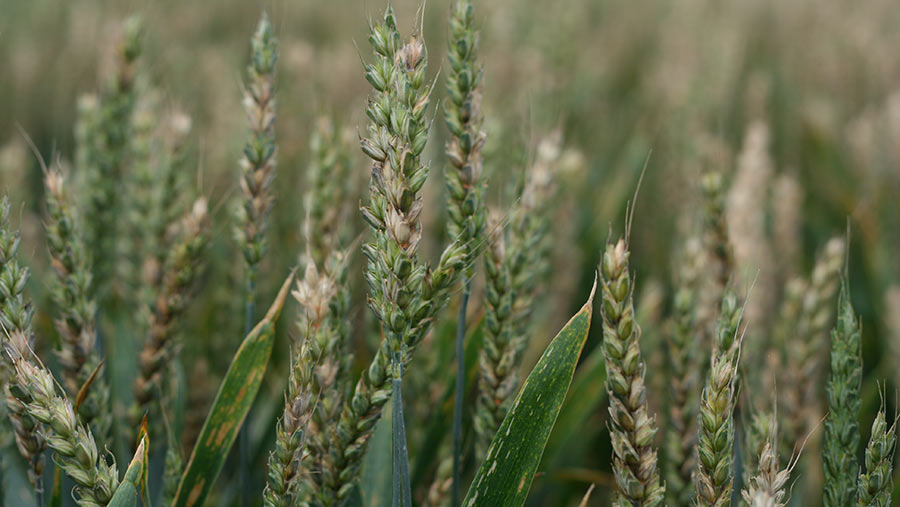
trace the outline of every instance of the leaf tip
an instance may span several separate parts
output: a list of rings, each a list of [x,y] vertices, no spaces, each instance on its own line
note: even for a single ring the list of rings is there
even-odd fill
[[[598,282],[598,275],[596,271],[594,273],[594,279],[591,291],[588,299],[583,308],[587,308],[589,312],[592,311],[594,298],[596,294],[596,290]]]
[[[289,293],[291,284],[295,275],[297,268],[295,267],[290,272],[280,288],[275,300],[269,309],[264,320],[268,322],[272,322],[278,319],[288,293]]]

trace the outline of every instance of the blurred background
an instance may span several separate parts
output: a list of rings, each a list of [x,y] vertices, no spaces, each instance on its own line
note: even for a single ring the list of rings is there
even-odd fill
[[[625,231],[625,204],[632,199],[642,167],[649,156],[631,233],[638,311],[645,329],[644,358],[651,364],[666,364],[664,335],[672,291],[674,259],[700,219],[700,174],[714,166],[733,187],[728,202],[732,230],[740,276],[768,280],[754,296],[768,309],[759,324],[769,330],[788,273],[805,275],[829,237],[850,235],[849,272],[852,301],[863,322],[864,400],[860,426],[864,442],[884,389],[889,413],[896,409],[900,359],[900,168],[900,7],[896,1],[758,0],[741,2],[640,0],[494,0],[475,3],[481,33],[480,52],[484,65],[487,201],[502,211],[511,204],[509,188],[534,159],[539,140],[558,130],[562,136],[562,169],[556,173],[558,192],[551,216],[552,262],[536,306],[534,341],[522,369],[527,372],[549,339],[587,297],[604,241]],[[49,308],[45,279],[49,275],[42,227],[42,174],[16,124],[31,136],[45,158],[74,159],[73,129],[80,95],[97,92],[112,71],[124,18],[137,13],[145,20],[145,49],[139,69],[141,86],[156,93],[161,109],[182,111],[193,119],[190,155],[197,170],[188,180],[211,199],[216,222],[210,265],[184,331],[181,372],[195,394],[185,393],[187,410],[205,410],[240,335],[240,259],[231,237],[231,202],[239,197],[237,164],[247,127],[240,103],[250,38],[261,10],[268,10],[280,41],[277,132],[279,155],[269,255],[263,263],[260,301],[268,300],[301,251],[304,182],[310,136],[318,116],[327,115],[345,131],[355,149],[356,131],[365,129],[366,84],[359,59],[368,57],[367,18],[381,15],[383,3],[371,0],[193,1],[0,1],[0,190],[9,193],[23,232],[23,255],[32,258],[32,292],[39,308]],[[575,505],[592,481],[601,486],[591,501],[603,506],[611,482],[602,393],[597,393],[586,422],[572,434],[554,433],[548,453],[553,459],[533,485],[533,505]],[[426,200],[426,254],[437,255],[445,238],[441,172],[446,163],[442,147],[447,134],[438,111],[427,152],[434,168]],[[287,367],[287,326],[282,326],[283,342],[250,423],[260,465],[265,459]],[[432,0],[423,7],[430,76],[443,80],[449,1]],[[411,31],[419,1],[393,0],[402,31]],[[358,196],[365,188],[369,171],[361,153],[352,149]],[[367,319],[360,264],[353,276],[361,323]],[[360,368],[371,353],[364,323],[356,333]],[[111,371],[126,386],[134,362],[117,357]],[[36,317],[38,337],[54,335],[49,311]],[[219,504],[233,499],[234,481],[220,480]],[[651,389],[667,386],[663,370],[652,369]],[[421,465],[420,489],[429,482],[434,462]],[[598,320],[589,338],[586,357],[601,338]],[[360,234],[366,229],[358,214],[351,215]],[[415,462],[419,440],[412,436],[411,459]],[[117,400],[130,397],[127,387],[118,389]],[[666,392],[650,393],[660,405]]]

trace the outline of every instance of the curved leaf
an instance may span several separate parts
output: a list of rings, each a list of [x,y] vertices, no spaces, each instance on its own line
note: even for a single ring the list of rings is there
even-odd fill
[[[502,507],[523,505],[549,436],[565,398],[590,328],[593,299],[596,287],[596,280],[590,297],[580,311],[573,316],[549,345],[523,384],[509,412],[503,421],[492,442],[463,503],[464,507],[472,507],[480,505]]]
[[[211,408],[177,489],[174,505],[179,507],[202,505],[219,474],[241,426],[255,398],[268,365],[274,341],[274,327],[288,293],[293,275],[293,271],[285,281],[265,317],[246,337],[236,353]]]

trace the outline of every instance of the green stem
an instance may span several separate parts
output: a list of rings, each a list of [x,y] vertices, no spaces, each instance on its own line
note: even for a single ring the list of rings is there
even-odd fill
[[[462,428],[465,381],[464,343],[466,328],[466,318],[467,306],[471,288],[471,279],[467,277],[464,281],[458,317],[456,340],[457,374],[456,379],[456,392],[454,404],[453,423],[453,477],[451,493],[451,507],[458,507],[460,499],[462,458]]]
[[[394,371],[392,385],[393,392],[392,411],[393,449],[392,455],[393,459],[392,477],[393,489],[392,503],[393,507],[411,507],[411,491],[408,455],[403,412],[402,389],[402,363],[399,351],[395,351],[392,360],[392,367]]]
[[[239,451],[239,467],[240,503],[242,507],[248,507],[250,503],[250,484],[249,471],[250,451],[248,430],[249,414],[239,432],[239,439],[238,443]],[[248,273],[247,290],[248,288],[247,298],[245,306],[245,317],[244,336],[248,335],[252,331],[255,309],[255,267],[250,267]]]

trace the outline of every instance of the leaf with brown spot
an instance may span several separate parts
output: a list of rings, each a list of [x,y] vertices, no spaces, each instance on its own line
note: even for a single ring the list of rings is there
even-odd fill
[[[285,281],[267,314],[245,338],[235,355],[216,396],[179,483],[173,505],[178,507],[202,505],[221,471],[226,458],[258,392],[270,358],[274,341],[274,329],[289,290],[294,273],[292,272]]]
[[[145,416],[140,429],[138,439],[138,445],[133,458],[126,471],[123,479],[116,489],[108,505],[110,507],[131,507],[144,506],[149,507],[149,492],[147,488],[147,476],[149,444],[149,437],[147,431],[147,422]]]
[[[482,506],[513,507],[523,506],[540,461],[546,444],[569,388],[590,327],[593,301],[596,287],[596,281],[591,296],[580,311],[573,316],[548,346],[524,383],[496,434],[477,473],[462,505],[466,507]]]

